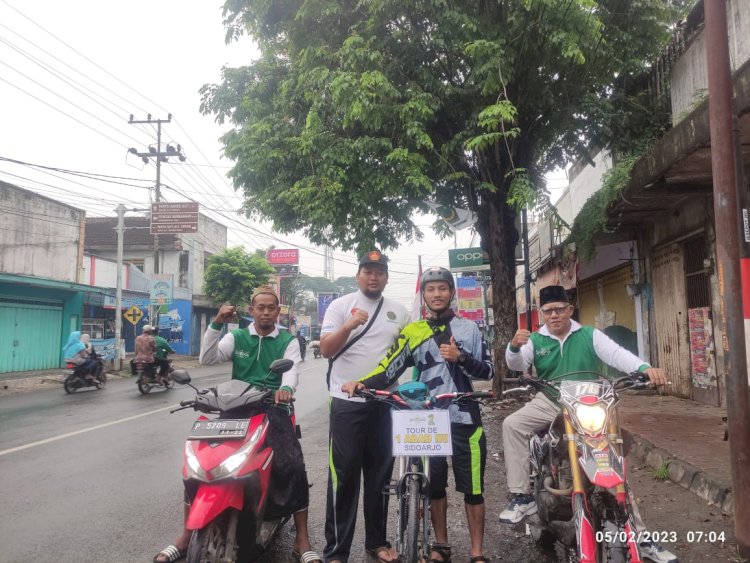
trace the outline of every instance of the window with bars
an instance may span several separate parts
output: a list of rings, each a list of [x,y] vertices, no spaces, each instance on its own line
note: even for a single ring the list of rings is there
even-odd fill
[[[182,288],[189,288],[189,271],[190,251],[182,251],[179,256],[179,265],[178,286]]]
[[[685,242],[683,250],[686,281],[687,308],[711,307],[710,278],[710,268],[709,251],[706,236],[701,236]]]

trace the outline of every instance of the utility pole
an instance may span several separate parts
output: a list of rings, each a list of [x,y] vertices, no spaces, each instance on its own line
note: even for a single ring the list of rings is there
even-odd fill
[[[121,202],[115,210],[118,214],[117,235],[117,263],[116,286],[115,321],[115,369],[119,372],[122,368],[121,339],[122,327],[122,313],[121,309],[122,295],[122,273],[124,222],[124,215],[127,210]]]
[[[148,152],[140,152],[135,148],[130,148],[129,152],[137,156],[141,157],[144,163],[148,164],[151,157],[156,160],[156,173],[155,196],[154,201],[158,203],[161,199],[161,162],[168,162],[168,157],[175,156],[183,163],[186,159],[179,144],[175,147],[168,143],[164,151],[161,150],[161,139],[162,123],[170,123],[172,115],[168,114],[168,119],[153,119],[149,113],[146,120],[135,120],[131,113],[129,121],[130,124],[156,124],[157,128],[157,140],[156,147],[150,146]],[[154,257],[154,273],[159,273],[158,239],[158,235],[154,235],[155,254]]]
[[[524,275],[524,284],[526,308],[526,328],[530,333],[532,330],[532,322],[531,283],[531,279],[529,255],[529,246],[528,229],[527,210],[525,207],[522,211],[522,237],[523,253]]]
[[[332,249],[328,244],[324,248],[324,277],[332,281],[334,280],[333,262]]]
[[[151,114],[147,114],[147,120],[135,120],[131,113],[129,120],[129,124],[156,124],[157,130],[157,140],[156,147],[149,146],[148,152],[140,152],[135,148],[130,148],[129,152],[141,158],[147,165],[152,157],[156,160],[156,174],[155,195],[154,200],[157,204],[161,199],[161,162],[167,162],[170,156],[175,156],[183,163],[186,159],[179,144],[175,147],[168,143],[163,153],[161,149],[161,139],[162,123],[171,123],[172,114],[168,114],[167,119],[152,119]],[[158,235],[154,235],[154,274],[160,273],[159,254],[159,239]],[[159,311],[155,308],[149,314],[150,324],[155,325],[156,314],[153,311]]]
[[[726,6],[724,0],[710,0],[704,4],[706,56],[709,94],[709,115],[713,184],[713,199],[716,231],[722,233],[721,239],[716,242],[717,267],[719,280],[720,316],[725,373],[731,473],[735,518],[735,534],[740,558],[750,559],[750,446],[750,392],[748,388],[743,311],[741,304],[736,301],[742,298],[740,257],[739,192],[733,122],[735,114],[732,99],[732,85],[728,41]]]

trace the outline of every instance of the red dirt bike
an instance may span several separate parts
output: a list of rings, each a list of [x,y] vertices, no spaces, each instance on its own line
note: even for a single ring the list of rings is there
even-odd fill
[[[542,547],[562,549],[564,561],[585,563],[618,562],[642,563],[638,545],[639,538],[633,522],[632,500],[628,490],[625,457],[631,441],[629,436],[622,433],[617,418],[617,391],[625,389],[642,389],[648,386],[648,377],[642,374],[633,374],[612,380],[594,372],[572,372],[547,380],[523,377],[519,381],[526,386],[505,391],[503,395],[551,389],[557,398],[562,411],[548,428],[532,436],[529,443],[533,491],[537,507],[537,517],[528,521],[532,535]],[[566,377],[582,374],[591,380],[560,380]]]
[[[193,425],[185,445],[185,458],[182,472],[188,494],[192,499],[186,526],[192,533],[186,557],[188,563],[230,563],[249,560],[260,555],[291,516],[265,519],[274,451],[265,443],[270,420],[258,407],[273,405],[274,390],[256,387],[239,380],[230,380],[210,389],[199,390],[190,384],[190,377],[185,370],[174,370],[173,377],[177,383],[190,385],[197,392],[196,399],[180,402],[181,407],[170,412],[191,408],[206,414],[219,414],[214,419],[201,415]],[[281,374],[293,367],[293,360],[281,359],[271,363],[270,372]],[[292,414],[289,422],[294,425],[295,421]]]

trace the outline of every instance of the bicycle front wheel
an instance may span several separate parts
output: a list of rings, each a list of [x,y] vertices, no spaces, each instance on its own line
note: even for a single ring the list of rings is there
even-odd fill
[[[407,509],[404,515],[403,531],[404,545],[404,550],[402,554],[402,561],[409,563],[417,563],[419,560],[419,529],[421,520],[420,515],[420,480],[415,476],[409,476],[406,489],[407,501],[406,503]]]

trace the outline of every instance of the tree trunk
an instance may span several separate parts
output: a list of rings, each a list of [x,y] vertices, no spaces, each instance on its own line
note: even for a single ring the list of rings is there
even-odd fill
[[[496,197],[487,199],[488,208],[486,232],[488,237],[486,244],[490,257],[492,272],[492,303],[494,311],[494,334],[493,353],[496,372],[494,388],[497,395],[502,389],[502,382],[508,375],[509,371],[505,362],[505,349],[515,333],[517,326],[515,275],[516,270],[515,259],[515,248],[519,237],[515,227],[515,212],[506,205],[503,197]]]

